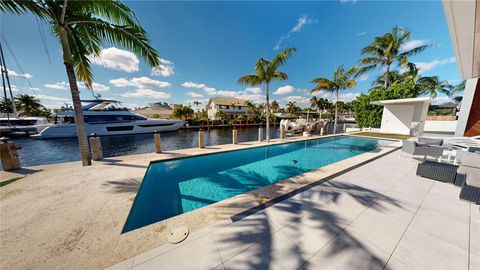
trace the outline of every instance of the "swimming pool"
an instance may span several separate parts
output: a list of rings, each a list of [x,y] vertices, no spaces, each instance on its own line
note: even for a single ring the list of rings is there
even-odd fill
[[[127,232],[168,218],[206,206],[249,191],[254,190],[303,173],[388,145],[391,141],[360,137],[346,136],[330,137],[238,150],[176,159],[151,163],[146,173],[122,232]]]

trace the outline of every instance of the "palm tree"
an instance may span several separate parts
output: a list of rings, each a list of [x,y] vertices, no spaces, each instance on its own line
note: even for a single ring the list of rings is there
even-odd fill
[[[321,91],[326,91],[331,93],[335,93],[336,97],[335,108],[334,133],[336,135],[337,127],[338,107],[339,95],[339,91],[347,89],[356,87],[356,82],[353,78],[355,74],[358,70],[357,66],[350,67],[349,69],[345,70],[342,64],[334,73],[332,80],[325,78],[320,77],[313,80],[312,79],[312,83],[316,83],[316,85],[311,91],[312,94]]]
[[[285,64],[286,60],[297,50],[294,48],[289,48],[282,51],[271,60],[269,61],[265,59],[261,58],[258,59],[255,66],[255,75],[244,75],[237,81],[242,84],[246,84],[251,86],[258,85],[265,83],[266,89],[266,140],[268,144],[270,138],[269,113],[270,109],[269,98],[269,86],[270,82],[278,80],[287,80],[289,76],[285,73],[277,70],[280,66]]]
[[[286,112],[289,113],[294,113],[298,111],[298,107],[296,106],[296,102],[293,102],[291,101],[287,103],[286,108]]]
[[[43,110],[43,105],[41,104],[39,99],[33,96],[25,94],[20,94],[15,97],[15,101],[16,107],[26,115],[29,116],[35,116],[39,114],[41,114],[42,108]]]
[[[193,103],[196,107],[197,108],[197,112],[199,112],[199,110],[198,106],[202,104],[200,101],[193,101]]]
[[[11,99],[5,97],[0,100],[0,112],[5,113],[13,113],[13,105]]]
[[[310,100],[310,105],[312,109],[316,110],[319,115],[319,119],[321,119],[322,113],[324,110],[328,108],[330,104],[328,100],[323,98],[318,98],[315,96],[313,96]]]
[[[384,89],[388,88],[389,84],[389,78],[391,66],[396,63],[403,67],[407,67],[409,63],[407,58],[417,54],[425,50],[430,45],[422,45],[416,46],[407,50],[403,49],[406,43],[411,37],[411,31],[395,26],[391,32],[379,37],[376,37],[373,42],[362,50],[362,55],[367,56],[359,61],[362,66],[358,74],[362,74],[372,69],[386,67],[386,71],[384,74]]]
[[[271,107],[270,105],[271,110],[274,115],[273,119],[274,121],[274,127],[276,127],[277,120],[275,114],[275,113],[279,112],[280,107],[279,103],[275,100],[273,102],[272,100]]]
[[[275,100],[271,103],[271,107],[270,105],[272,113],[277,113],[279,111],[280,107],[279,103]]]
[[[0,11],[18,14],[31,13],[48,22],[51,27],[51,32],[58,38],[61,45],[64,63],[70,87],[75,114],[75,120],[83,167],[91,164],[91,160],[77,82],[77,76],[81,81],[85,82],[87,87],[91,90],[93,82],[93,74],[91,70],[89,56],[99,56],[103,43],[116,44],[132,51],[144,59],[150,65],[156,68],[159,64],[159,56],[155,49],[151,46],[146,33],[133,12],[125,5],[115,0],[105,0],[101,1],[93,0],[72,1],[64,0],[39,0],[35,1],[13,0],[1,0],[0,5]]]

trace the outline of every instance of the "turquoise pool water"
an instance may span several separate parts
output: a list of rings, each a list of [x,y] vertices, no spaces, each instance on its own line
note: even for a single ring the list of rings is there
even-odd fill
[[[274,145],[192,157],[183,158],[167,161],[151,163],[148,169],[122,232],[127,232],[147,225],[221,201],[226,199],[285,179],[330,164],[367,152],[392,143],[392,141],[380,140],[368,138],[344,136],[339,136]]]

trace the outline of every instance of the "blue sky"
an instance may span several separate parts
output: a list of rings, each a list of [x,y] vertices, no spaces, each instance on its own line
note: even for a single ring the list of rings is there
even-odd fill
[[[424,75],[436,75],[453,83],[459,83],[459,77],[441,1],[393,2],[351,1],[344,0],[316,2],[184,2],[136,1],[126,2],[135,12],[162,58],[162,70],[153,70],[134,54],[106,43],[101,59],[93,59],[92,64],[95,77],[95,88],[103,97],[120,100],[130,107],[141,106],[151,102],[188,103],[198,99],[205,105],[208,98],[216,96],[239,97],[261,102],[264,93],[262,89],[240,85],[236,82],[240,76],[252,72],[256,60],[260,57],[271,58],[283,48],[294,47],[298,50],[281,70],[289,74],[289,81],[275,82],[271,87],[271,98],[281,102],[296,101],[298,105],[305,106],[311,96],[307,91],[314,86],[309,82],[316,77],[330,77],[336,67],[356,65],[360,56],[360,52],[373,38],[389,31],[396,25],[408,28],[413,32],[410,45],[428,43],[433,47],[410,60],[421,66]],[[49,107],[58,107],[70,99],[60,48],[57,40],[50,36],[49,26],[41,22],[39,28],[33,16],[14,16],[1,14],[1,37],[6,40],[11,51],[5,48],[7,62],[17,93],[35,94]],[[361,78],[356,88],[342,93],[341,99],[348,101],[369,89],[372,80],[381,71],[374,71]],[[91,93],[85,89],[81,89],[81,98],[92,98]],[[42,42],[41,31],[45,37],[45,47]],[[331,98],[329,94],[321,94],[322,97]]]

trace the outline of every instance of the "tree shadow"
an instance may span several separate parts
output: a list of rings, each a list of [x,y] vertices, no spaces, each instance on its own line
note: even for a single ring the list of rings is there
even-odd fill
[[[249,269],[268,269],[269,260],[282,259],[274,256],[275,250],[269,235],[273,233],[269,207],[273,207],[289,217],[285,224],[293,228],[288,238],[302,250],[302,244],[296,239],[308,239],[308,235],[302,235],[302,227],[307,218],[314,224],[318,234],[326,234],[330,241],[323,243],[318,243],[318,252],[327,257],[336,256],[347,256],[348,266],[353,269],[360,268],[365,269],[384,268],[386,262],[360,239],[345,229],[350,221],[338,213],[322,206],[323,202],[327,202],[331,205],[339,204],[341,198],[345,196],[351,198],[360,205],[382,211],[386,208],[382,204],[403,208],[402,204],[395,199],[377,192],[357,185],[335,181],[331,181],[317,185],[315,190],[305,190],[300,193],[293,192],[291,196],[282,196],[270,205],[266,205],[264,211],[251,212],[237,220],[230,226],[240,226],[244,228],[237,233],[233,233],[219,240],[234,245],[256,244],[255,249],[248,253],[250,257],[248,265]],[[292,250],[299,262],[305,263],[305,257],[297,250]],[[244,234],[251,233],[251,237]]]
[[[108,181],[103,184],[103,186],[109,188],[111,192],[116,193],[136,193],[139,189],[141,182],[140,180],[133,178],[129,178],[129,179],[114,181]]]

